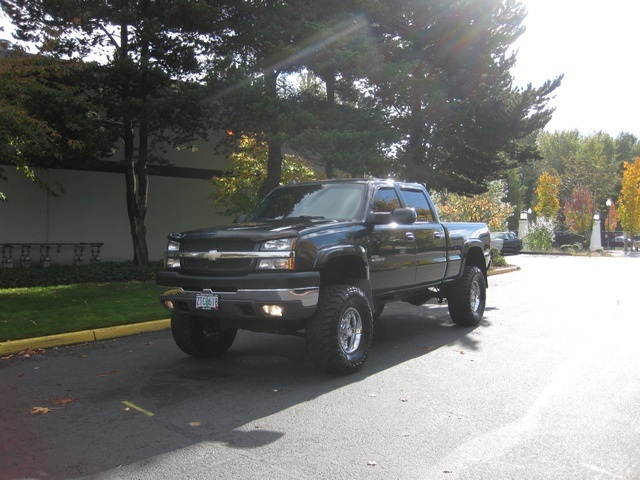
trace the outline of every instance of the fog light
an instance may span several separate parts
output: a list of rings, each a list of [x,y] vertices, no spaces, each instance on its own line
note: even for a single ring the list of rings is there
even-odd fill
[[[173,302],[169,300],[164,300],[162,303],[165,308],[171,311],[173,311],[175,307],[174,306]]]
[[[180,258],[176,258],[170,257],[165,259],[165,264],[166,268],[180,268]]]
[[[264,305],[262,308],[265,314],[272,316],[278,316],[278,317],[282,316],[283,311],[281,306],[275,305]]]

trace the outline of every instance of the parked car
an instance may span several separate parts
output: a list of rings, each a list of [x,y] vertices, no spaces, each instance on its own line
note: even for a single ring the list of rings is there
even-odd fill
[[[638,251],[640,247],[640,235],[634,236],[632,240],[625,235],[616,236],[614,240],[614,245],[620,246],[624,247],[626,239],[627,244],[627,248]]]
[[[522,240],[513,232],[491,232],[491,246],[497,248],[501,253],[506,254],[519,254],[522,249]]]

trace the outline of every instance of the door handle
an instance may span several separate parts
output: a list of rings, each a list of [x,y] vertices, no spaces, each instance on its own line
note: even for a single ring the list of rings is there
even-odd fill
[[[406,232],[406,238],[409,240],[413,241],[414,239],[415,238],[413,233],[411,232]]]
[[[433,235],[435,239],[439,239],[443,237],[443,232],[439,231],[435,231],[433,234]]]

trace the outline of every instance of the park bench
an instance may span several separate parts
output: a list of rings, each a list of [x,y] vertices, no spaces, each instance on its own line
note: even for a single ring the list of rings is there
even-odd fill
[[[73,248],[73,265],[82,265],[84,261],[84,255],[85,249],[90,249],[90,262],[100,262],[100,250],[104,243],[99,242],[83,243],[84,242],[68,243],[63,242],[49,243],[37,243],[21,243],[1,244],[2,250],[2,268],[14,268],[14,251],[20,254],[19,261],[20,267],[27,268],[31,266],[31,249],[38,249],[40,254],[39,261],[41,267],[45,268],[51,266],[51,259],[50,255],[52,250],[60,255],[63,248]]]

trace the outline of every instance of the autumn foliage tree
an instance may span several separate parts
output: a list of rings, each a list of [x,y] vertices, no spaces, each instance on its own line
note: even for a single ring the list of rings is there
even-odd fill
[[[225,215],[236,215],[249,212],[254,208],[260,199],[259,190],[267,175],[269,146],[263,137],[252,137],[244,135],[240,138],[237,150],[231,155],[232,163],[226,175],[211,178],[216,191],[212,194],[214,208],[219,213]],[[282,163],[282,183],[288,183],[294,181],[312,180],[316,178],[314,171],[306,162],[299,157],[285,153]]]
[[[443,221],[482,222],[487,224],[491,230],[498,231],[505,230],[507,219],[513,212],[513,207],[508,203],[502,201],[505,185],[503,181],[496,181],[489,184],[489,190],[485,193],[473,196],[467,196],[445,192],[432,192],[433,201],[437,204],[439,215]]]
[[[561,180],[559,176],[549,172],[543,172],[538,179],[538,185],[536,189],[536,194],[538,198],[538,201],[535,207],[535,211],[538,216],[547,218],[551,220],[555,219],[560,207],[559,195],[560,191]]]
[[[574,189],[572,196],[565,204],[563,210],[568,228],[574,232],[587,236],[589,229],[591,228],[593,212],[593,196],[587,188],[580,185]]]
[[[619,200],[620,204],[620,221],[623,229],[628,235],[633,236],[640,232],[640,157],[636,157],[633,163],[625,161],[622,182],[621,196]]]

